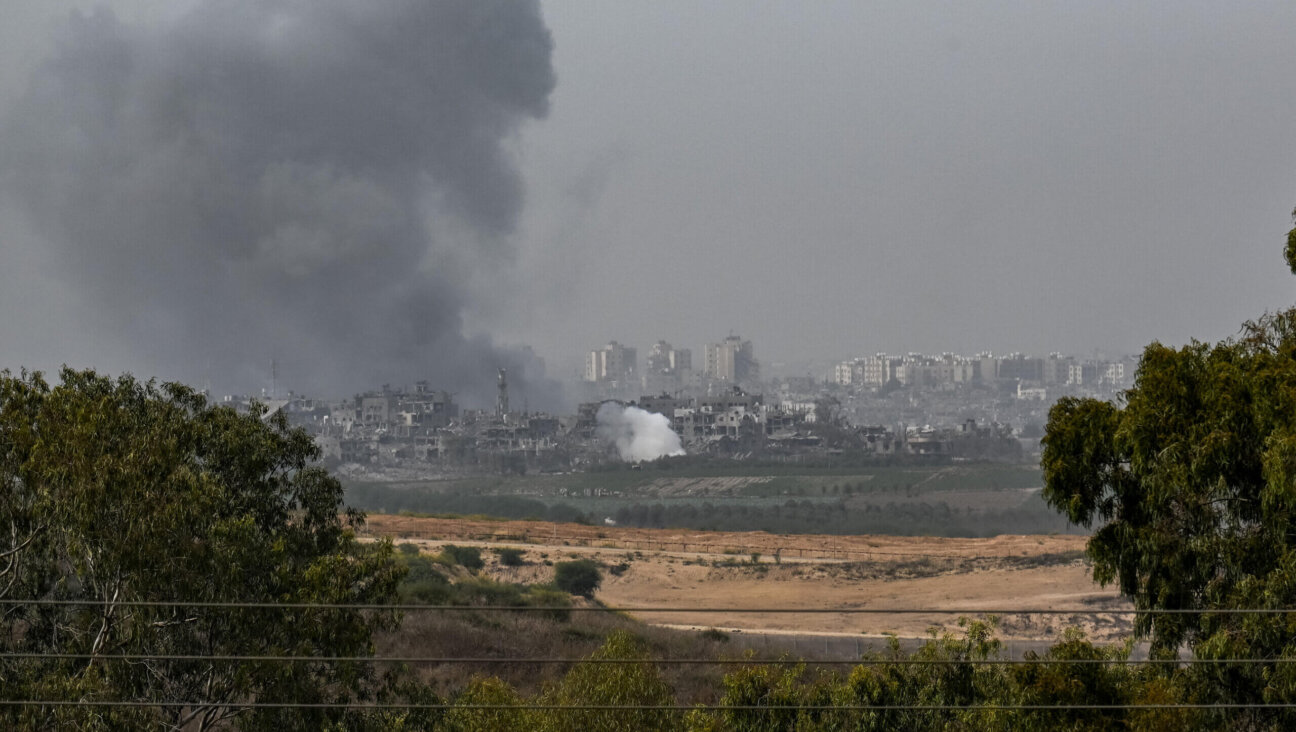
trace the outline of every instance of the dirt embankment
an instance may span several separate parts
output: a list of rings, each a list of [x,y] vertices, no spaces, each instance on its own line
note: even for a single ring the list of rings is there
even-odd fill
[[[1129,631],[1128,604],[1111,589],[1096,586],[1081,555],[1086,537],[1010,535],[984,539],[879,536],[777,535],[760,532],[707,532],[645,529],[538,522],[424,518],[375,514],[369,518],[366,532],[400,541],[413,540],[430,550],[448,542],[522,547],[530,564],[519,568],[491,564],[490,572],[508,581],[535,582],[550,580],[553,569],[544,563],[588,555],[619,571],[606,576],[597,598],[610,606],[640,608],[635,616],[653,624],[776,633],[921,636],[931,627],[956,630],[959,616],[979,610],[1044,610],[1077,612],[1003,614],[1000,619],[1001,637],[1018,640],[1055,640],[1062,627],[1080,626],[1097,640],[1114,640]],[[755,612],[759,609],[802,610],[806,612]],[[699,612],[700,608],[720,609],[724,612]]]
[[[426,518],[394,515],[370,515],[367,520],[367,531],[376,535],[407,538],[448,539],[624,549],[646,551],[693,552],[748,555],[755,551],[772,558],[777,552],[782,559],[804,558],[853,560],[895,558],[1026,557],[1082,551],[1087,537],[1070,535],[1005,535],[984,539],[858,535],[781,535],[762,532],[712,532],[669,529],[649,529],[528,521]]]

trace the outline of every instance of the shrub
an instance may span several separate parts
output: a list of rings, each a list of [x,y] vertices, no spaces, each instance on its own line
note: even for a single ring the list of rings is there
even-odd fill
[[[475,571],[485,567],[479,549],[475,547],[463,547],[449,544],[444,546],[443,550],[439,558],[450,566],[459,565],[471,570]]]
[[[403,582],[408,583],[429,580],[445,583],[446,579],[436,567],[440,566],[430,558],[422,556],[402,557],[401,562],[408,570]]]
[[[731,639],[728,634],[715,628],[709,628],[699,633],[700,637],[715,642],[727,642]]]
[[[597,564],[593,561],[588,559],[559,562],[555,565],[555,576],[554,583],[558,588],[571,594],[590,598],[601,583],[602,575]]]
[[[495,551],[499,557],[500,563],[506,566],[521,566],[525,564],[524,555],[523,550],[516,548],[497,548]]]
[[[553,610],[538,613],[542,616],[560,622],[566,622],[570,620],[570,612],[571,600],[568,594],[552,589],[544,587],[530,587],[527,593],[528,605],[535,607],[555,608]]]
[[[432,575],[438,579],[427,579],[403,582],[398,589],[398,595],[402,603],[440,605],[450,603],[453,593],[451,586],[446,579],[438,575]]]

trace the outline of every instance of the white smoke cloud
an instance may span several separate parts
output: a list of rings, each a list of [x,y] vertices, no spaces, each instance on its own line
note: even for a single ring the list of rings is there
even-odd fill
[[[676,456],[686,454],[681,445],[679,436],[674,432],[665,416],[632,406],[623,406],[614,402],[606,402],[599,409],[596,416],[598,436],[615,443],[621,458],[626,461],[649,461],[665,456]]]

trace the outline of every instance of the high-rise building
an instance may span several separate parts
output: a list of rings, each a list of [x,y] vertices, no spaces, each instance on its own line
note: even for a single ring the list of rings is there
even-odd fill
[[[738,383],[756,380],[759,376],[759,366],[754,357],[752,343],[737,336],[729,336],[722,343],[706,344],[704,356],[704,375],[713,379]]]
[[[646,361],[646,372],[659,375],[677,373],[691,369],[691,351],[687,349],[675,349],[667,341],[661,340],[652,346]]]
[[[623,384],[633,378],[637,370],[637,352],[635,348],[623,346],[615,341],[611,341],[601,349],[589,351],[586,359],[585,380],[589,382],[606,383],[614,382]]]

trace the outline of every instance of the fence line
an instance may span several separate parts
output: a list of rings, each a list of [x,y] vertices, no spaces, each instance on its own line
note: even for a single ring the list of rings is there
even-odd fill
[[[800,608],[788,607],[666,607],[634,606],[618,607],[598,605],[574,606],[547,605],[450,605],[416,604],[208,601],[71,599],[62,598],[36,599],[0,598],[0,607],[29,605],[48,606],[74,606],[141,607],[204,609],[252,609],[463,612],[485,611],[534,612],[694,613],[711,614],[884,614],[988,615],[1272,615],[1296,613],[1296,608],[1169,608],[1147,609],[1125,608],[926,608],[904,607],[893,608],[875,607]]]
[[[554,544],[554,537],[528,534],[491,534],[464,532],[460,534],[451,534],[443,531],[431,532],[412,531],[405,529],[398,531],[382,531],[371,529],[365,533],[398,541],[413,539],[428,541],[471,541],[495,544],[517,544],[553,548],[562,546],[641,551],[704,553],[735,556],[754,553],[776,557],[811,559],[841,559],[881,557],[956,559],[970,561],[1004,559],[1031,559],[1042,555],[1025,552],[983,555],[970,555],[953,553],[857,549],[830,549],[819,547],[797,545],[777,547],[771,552],[769,547],[745,547],[740,544],[658,539],[619,539],[611,537],[559,537],[563,544]],[[1055,552],[1052,554],[1068,554],[1071,552]]]

